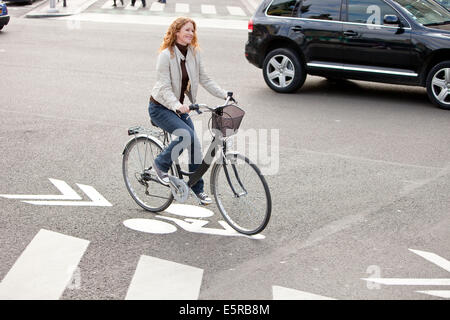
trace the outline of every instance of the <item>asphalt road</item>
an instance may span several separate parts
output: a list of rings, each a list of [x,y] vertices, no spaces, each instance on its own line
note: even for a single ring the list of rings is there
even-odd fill
[[[0,198],[0,279],[4,279],[41,229],[90,241],[78,264],[80,283],[63,291],[60,299],[125,299],[141,256],[153,257],[203,270],[198,299],[272,299],[279,296],[281,287],[296,290],[292,297],[306,292],[335,299],[436,299],[449,294],[441,284],[424,285],[411,280],[395,285],[380,285],[362,278],[445,279],[449,278],[450,240],[449,234],[450,220],[450,112],[436,108],[428,101],[425,89],[354,81],[334,83],[318,77],[308,77],[304,87],[295,94],[279,95],[265,85],[261,71],[246,62],[243,51],[248,31],[205,28],[198,31],[207,72],[223,87],[234,91],[246,115],[241,129],[269,129],[278,134],[269,143],[280,151],[273,157],[275,172],[267,176],[273,199],[273,215],[262,239],[194,233],[181,229],[169,234],[152,234],[129,229],[122,223],[129,219],[158,219],[140,208],[127,193],[121,173],[121,152],[128,138],[127,128],[137,124],[148,126],[147,102],[155,77],[154,69],[159,45],[167,26],[82,22],[75,26],[67,21],[17,18],[0,33],[0,150],[0,194],[59,194],[48,178],[64,181],[87,201],[78,184],[93,186],[112,206],[107,207],[32,205],[16,199]],[[210,222],[206,227],[220,229],[220,212],[211,204],[214,215],[203,219]],[[200,88],[198,100],[210,104],[221,103]],[[198,121],[206,132],[207,118]],[[442,291],[432,295],[418,291]]]

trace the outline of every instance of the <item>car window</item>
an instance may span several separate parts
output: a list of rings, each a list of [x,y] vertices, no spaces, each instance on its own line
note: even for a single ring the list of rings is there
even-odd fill
[[[404,8],[411,17],[419,23],[423,25],[432,25],[445,24],[450,23],[450,13],[445,9],[440,6],[434,1],[420,0],[411,1],[409,0],[394,0]]]
[[[399,15],[391,6],[380,0],[348,0],[348,21],[356,23],[383,25],[383,19],[385,15]]]
[[[271,4],[267,11],[268,16],[269,15],[278,16],[297,17],[298,15],[298,11],[301,1],[302,0],[274,0]]]
[[[437,2],[449,10],[450,10],[450,0],[434,0]]]
[[[301,4],[299,17],[304,18],[312,19],[329,20],[339,20],[340,18],[341,0],[303,0]]]

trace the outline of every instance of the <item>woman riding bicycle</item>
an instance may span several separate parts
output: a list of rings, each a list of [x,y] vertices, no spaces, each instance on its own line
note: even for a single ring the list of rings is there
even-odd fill
[[[177,159],[183,149],[175,148],[179,143],[190,148],[189,159],[189,172],[195,171],[201,163],[202,155],[200,142],[196,134],[192,120],[188,117],[189,105],[185,103],[185,93],[191,102],[195,103],[199,83],[211,94],[219,98],[227,99],[227,91],[224,90],[206,75],[199,51],[199,47],[196,32],[196,24],[191,18],[179,17],[169,27],[161,44],[157,64],[157,72],[156,83],[152,89],[149,106],[149,113],[152,121],[158,126],[171,134],[178,136],[172,143],[157,156],[154,162],[154,168],[159,181],[165,185],[169,183],[168,173],[173,161]],[[204,191],[204,181],[201,179],[191,188],[202,204],[209,204],[213,201]]]

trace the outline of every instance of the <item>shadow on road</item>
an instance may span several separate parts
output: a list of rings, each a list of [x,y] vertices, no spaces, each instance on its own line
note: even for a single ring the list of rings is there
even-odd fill
[[[434,108],[434,106],[429,100],[425,88],[420,87],[385,84],[379,83],[358,81],[354,80],[330,80],[318,77],[309,77],[301,89],[293,95],[297,97],[301,96],[310,98],[314,96],[317,98],[324,97],[329,98],[333,96],[336,97],[338,103],[348,99],[363,104],[365,100],[372,102],[371,108],[374,101],[378,104],[393,104],[397,107],[401,107]]]

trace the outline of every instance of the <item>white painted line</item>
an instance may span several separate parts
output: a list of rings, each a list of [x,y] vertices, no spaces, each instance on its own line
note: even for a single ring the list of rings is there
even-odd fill
[[[204,234],[226,236],[234,236],[245,237],[258,240],[265,239],[265,236],[261,234],[251,235],[253,236],[246,235],[238,232],[229,226],[226,222],[222,221],[218,221],[224,229],[211,228],[203,227],[209,223],[210,221],[187,218],[183,220],[159,215],[155,215],[156,218],[162,219],[173,222],[183,229],[188,232]]]
[[[203,5],[202,3],[201,8],[202,15],[203,14],[217,14],[216,9],[214,5]]]
[[[362,280],[388,285],[402,285],[423,286],[421,285],[432,286],[434,285],[439,286],[441,285],[446,286],[450,286],[450,279],[438,279],[440,278],[432,279],[413,279],[415,278],[410,279],[404,278],[406,279],[398,278],[363,278]]]
[[[59,299],[70,282],[74,271],[89,244],[89,241],[42,229],[41,229],[14,264],[0,284],[0,300],[6,299],[29,300],[27,299],[46,300],[50,300]]]
[[[113,2],[114,4],[113,0],[109,0],[100,8],[103,9],[109,9],[113,8]],[[117,0],[116,4],[118,1],[120,4],[120,0]]]
[[[231,14],[229,15],[242,16],[247,16],[241,7],[231,6],[227,6],[228,12]]]
[[[190,218],[205,218],[210,217],[214,215],[214,212],[208,209],[202,207],[190,205],[180,204],[172,204],[164,211],[171,214]]]
[[[162,12],[164,10],[165,6],[166,5],[161,3],[155,2],[154,2],[151,4],[150,11],[155,12]]]
[[[125,8],[125,10],[131,10],[135,11],[138,10],[140,5],[136,2],[134,6],[131,6],[131,1]]]
[[[410,249],[408,249],[412,252],[420,256],[438,266],[449,272],[450,272],[450,261],[447,260],[443,258],[436,254],[429,252]]]
[[[65,182],[61,180],[54,179],[48,178],[53,184],[63,195],[8,195],[4,194],[0,195],[0,197],[3,197],[11,199],[24,199],[57,200],[81,200],[81,197]]]
[[[79,184],[77,184],[82,191],[92,200],[90,201],[23,201],[23,202],[35,205],[44,205],[65,206],[112,206],[112,204],[105,199],[102,195],[91,186]]]
[[[88,8],[93,4],[99,0],[90,0],[85,2],[75,10],[75,14],[78,14],[82,12]]]
[[[140,259],[126,296],[125,300],[198,300],[203,274],[203,270],[198,268],[148,256],[142,255]]]
[[[167,234],[172,233],[177,231],[177,228],[171,224],[161,221],[149,219],[129,219],[122,222],[125,226],[133,230],[153,234]]]
[[[183,3],[176,3],[175,10],[178,13],[188,13],[189,11],[189,4]]]
[[[48,19],[63,20],[108,23],[136,24],[147,25],[156,25],[169,26],[177,16],[152,16],[151,19],[147,16],[129,14],[120,16],[120,19],[117,19],[117,14],[95,13],[81,13],[81,14],[63,17],[53,18]],[[244,20],[221,19],[205,18],[196,18],[195,20],[198,28],[230,29],[247,31],[248,26],[248,22]],[[8,110],[7,112],[12,112]]]
[[[336,300],[336,299],[323,296],[297,290],[283,287],[279,286],[272,286],[273,294],[273,300]]]
[[[259,5],[261,1],[253,0],[246,0],[253,8],[255,11]]]
[[[430,295],[442,298],[445,298],[450,299],[450,291],[448,290],[431,290],[429,291],[416,291],[416,292]]]

